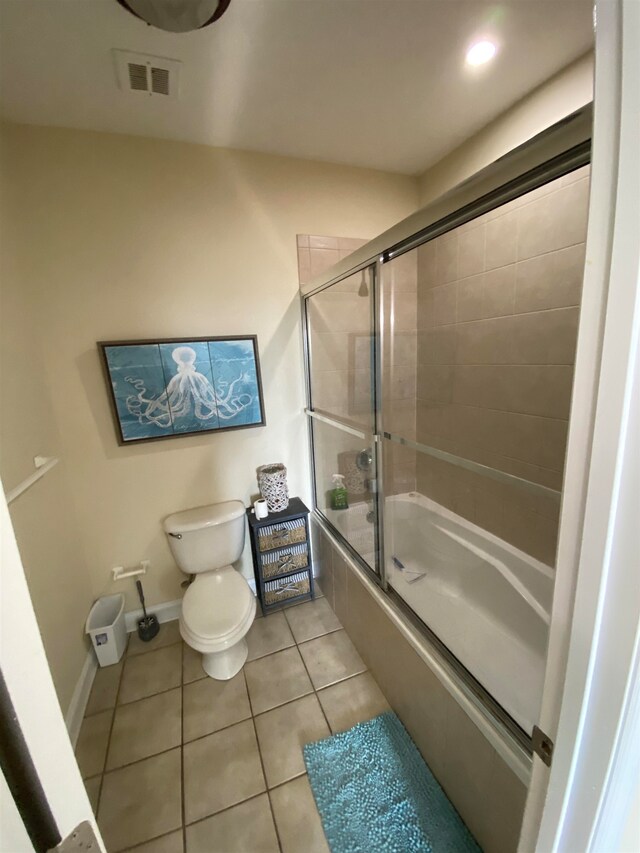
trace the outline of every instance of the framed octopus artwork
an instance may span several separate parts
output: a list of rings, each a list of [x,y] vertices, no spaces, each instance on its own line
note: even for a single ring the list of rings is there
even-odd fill
[[[118,440],[121,445],[202,433],[262,426],[266,425],[259,360],[257,337],[253,335],[239,336],[98,342],[108,385]]]

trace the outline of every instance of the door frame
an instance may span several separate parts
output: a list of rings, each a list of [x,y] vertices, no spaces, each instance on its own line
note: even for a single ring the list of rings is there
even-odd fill
[[[640,7],[636,0],[597,0],[594,124],[590,200],[583,295],[565,479],[567,493],[562,507],[555,591],[540,725],[556,744],[551,769],[535,756],[519,851],[620,850],[624,833],[636,819],[636,843],[640,843],[640,816],[633,818],[640,792],[639,761],[640,691],[636,685],[640,664],[640,601],[638,519],[638,495],[640,491],[640,348],[640,173],[637,156],[637,120],[640,113],[640,89],[637,72],[640,61]]]
[[[43,794],[60,836],[64,840],[83,820],[91,823],[101,853],[106,852],[82,779],[55,690],[22,565],[4,493],[0,490],[0,627],[0,666],[15,717],[23,736],[25,745]],[[3,821],[2,837],[16,837],[17,829],[15,810],[9,802],[6,811],[10,819],[6,829]],[[20,848],[20,853],[43,850],[42,841],[38,842],[31,836],[31,847]],[[19,796],[7,777],[8,788],[19,811],[21,807]],[[22,819],[27,832],[32,814],[25,814]],[[27,804],[27,812],[34,812]],[[9,767],[5,776],[11,776]]]

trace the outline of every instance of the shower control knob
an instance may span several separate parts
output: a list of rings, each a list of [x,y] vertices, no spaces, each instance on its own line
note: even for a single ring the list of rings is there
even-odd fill
[[[371,468],[373,461],[373,457],[372,452],[370,448],[365,448],[357,454],[356,459],[356,464],[358,468],[362,471],[367,471]]]

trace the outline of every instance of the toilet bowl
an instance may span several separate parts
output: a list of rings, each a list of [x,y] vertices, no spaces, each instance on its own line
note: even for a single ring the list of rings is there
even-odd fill
[[[248,650],[245,637],[254,620],[256,611],[256,599],[246,581],[231,565],[221,569],[198,575],[188,588],[183,599],[179,622],[181,636],[189,646],[203,655],[202,664],[206,673],[213,678],[220,680],[228,680],[238,673],[246,661]]]
[[[231,564],[240,558],[244,546],[245,530],[245,508],[241,501],[228,501],[176,513],[166,518],[163,523],[173,555],[182,571],[194,577],[183,598],[179,622],[181,636],[190,647],[202,654],[203,669],[210,677],[220,680],[228,680],[239,672],[246,661],[248,650],[245,638],[255,617],[256,599],[246,580]]]

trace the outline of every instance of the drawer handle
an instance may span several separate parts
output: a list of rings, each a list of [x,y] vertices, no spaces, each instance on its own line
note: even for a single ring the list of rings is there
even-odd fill
[[[289,582],[283,585],[279,585],[278,589],[275,592],[276,595],[281,594],[287,591],[296,590],[298,589],[295,582]]]
[[[280,557],[277,562],[278,568],[283,569],[294,565],[294,559],[292,554],[288,553]]]
[[[280,528],[274,531],[273,535],[275,539],[281,540],[287,538],[288,534],[288,530],[285,526],[284,528]]]

